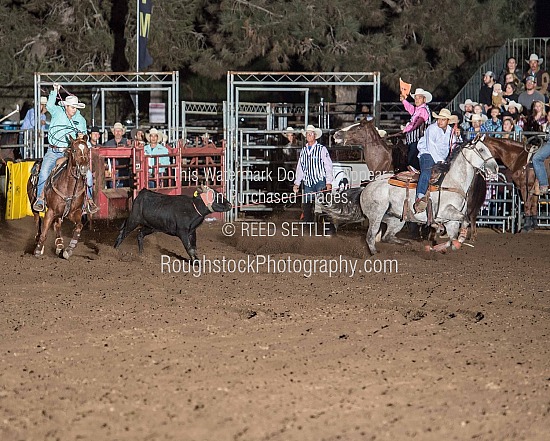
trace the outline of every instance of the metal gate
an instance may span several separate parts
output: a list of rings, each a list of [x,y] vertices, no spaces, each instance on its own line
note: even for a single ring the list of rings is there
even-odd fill
[[[285,73],[257,72],[229,72],[227,78],[227,117],[225,123],[225,137],[227,144],[225,159],[226,180],[226,196],[233,204],[234,208],[226,214],[226,220],[231,221],[237,219],[242,211],[257,209],[267,209],[269,207],[256,205],[245,208],[241,202],[253,197],[258,200],[269,199],[266,195],[274,184],[267,179],[251,185],[249,177],[255,176],[264,169],[268,173],[272,163],[270,152],[274,148],[269,138],[282,133],[290,115],[289,108],[296,105],[303,109],[299,128],[304,128],[311,122],[309,113],[312,90],[328,92],[327,88],[337,86],[366,87],[372,95],[373,117],[377,118],[380,98],[380,72]],[[252,106],[248,109],[241,106],[242,97],[254,93],[271,94],[275,97],[273,101],[277,103],[279,94],[298,94],[301,98],[294,104],[268,104],[264,110],[258,113],[267,115],[277,106],[282,110],[277,121],[278,128],[270,124],[260,127],[245,123],[259,110]],[[314,123],[326,133],[330,128],[323,97],[313,106],[318,109],[315,115],[317,119]]]

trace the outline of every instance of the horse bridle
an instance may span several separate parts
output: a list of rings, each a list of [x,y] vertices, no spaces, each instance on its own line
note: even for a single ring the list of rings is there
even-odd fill
[[[480,173],[487,179],[489,176],[487,172],[486,167],[487,163],[493,159],[494,159],[492,155],[488,158],[486,160],[481,154],[476,147],[478,142],[482,141],[474,140],[470,145],[466,145],[460,152],[468,164],[469,164],[476,170]],[[473,150],[476,155],[483,161],[483,164],[479,167],[474,166],[467,158],[464,153],[464,149],[468,149]]]

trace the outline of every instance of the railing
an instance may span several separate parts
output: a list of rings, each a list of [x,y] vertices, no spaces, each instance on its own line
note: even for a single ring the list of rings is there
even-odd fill
[[[470,79],[458,93],[449,103],[447,107],[452,111],[459,110],[459,104],[464,103],[468,98],[478,102],[480,89],[483,84],[483,76],[485,72],[491,71],[497,75],[506,67],[507,58],[512,56],[515,57],[518,64],[517,68],[524,72],[529,68],[525,60],[527,60],[530,54],[535,53],[546,60],[548,64],[548,47],[550,38],[524,38],[509,40],[488,60],[479,67]]]

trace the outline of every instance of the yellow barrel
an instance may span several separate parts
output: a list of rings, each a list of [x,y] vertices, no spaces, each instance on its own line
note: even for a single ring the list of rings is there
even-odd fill
[[[9,174],[9,179],[6,198],[6,220],[20,219],[28,215],[31,216],[33,215],[27,193],[27,184],[34,162],[32,161],[17,162],[8,162],[7,166]]]

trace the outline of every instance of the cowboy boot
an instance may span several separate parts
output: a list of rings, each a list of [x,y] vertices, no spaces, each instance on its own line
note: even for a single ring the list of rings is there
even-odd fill
[[[426,195],[420,198],[417,198],[413,206],[413,208],[416,214],[417,213],[424,212],[426,209],[428,204],[427,197]]]
[[[522,233],[530,232],[533,228],[532,226],[533,222],[532,216],[525,216],[524,219],[524,223],[521,230]]]
[[[313,211],[314,207],[314,204],[310,202],[307,202],[303,204],[303,217],[302,221],[306,223],[309,223],[314,221],[314,215]]]
[[[99,207],[94,203],[93,199],[87,198],[85,205],[85,212],[88,214],[94,214],[99,211]]]

